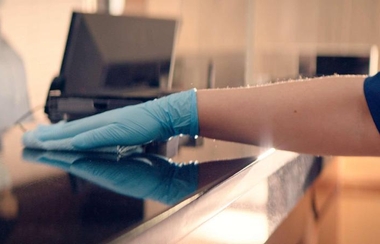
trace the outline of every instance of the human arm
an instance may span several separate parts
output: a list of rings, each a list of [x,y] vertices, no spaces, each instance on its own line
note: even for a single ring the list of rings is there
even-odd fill
[[[363,83],[365,76],[333,76],[299,81],[291,81],[283,83],[251,88],[236,88],[212,90],[201,90],[197,92],[200,135],[213,138],[265,146],[294,151],[319,155],[380,155],[380,137],[370,114],[363,92]]]
[[[200,135],[207,137],[287,150],[320,155],[380,155],[380,137],[368,109],[367,103],[363,91],[364,76],[334,76],[311,79],[304,81],[290,81],[278,84],[248,88],[233,88],[202,90],[196,92],[192,90],[162,98],[147,103],[106,112],[77,121],[39,128],[35,133],[38,139],[45,141],[71,138],[74,147],[82,149],[114,145],[128,145],[143,144],[153,140],[163,140],[175,135],[182,134]]]

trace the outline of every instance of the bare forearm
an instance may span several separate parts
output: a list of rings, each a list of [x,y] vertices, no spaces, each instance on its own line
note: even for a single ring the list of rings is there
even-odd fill
[[[200,129],[200,135],[213,138],[272,147],[281,149],[314,154],[349,155],[380,155],[380,138],[367,107],[363,92],[363,85],[364,77],[356,76],[335,76],[301,81],[250,88],[219,89],[198,91],[198,105]]]

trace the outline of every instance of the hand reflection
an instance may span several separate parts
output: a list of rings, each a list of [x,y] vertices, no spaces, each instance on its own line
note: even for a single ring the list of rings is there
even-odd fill
[[[119,158],[113,154],[82,153],[43,151],[24,149],[23,154],[23,158],[28,161],[43,163],[58,167],[69,173],[113,191],[121,194],[139,198],[156,200],[165,204],[173,204],[179,201],[196,190],[198,185],[198,165],[194,163],[184,164],[183,165],[169,162],[166,158],[152,154],[142,153],[133,153]]]

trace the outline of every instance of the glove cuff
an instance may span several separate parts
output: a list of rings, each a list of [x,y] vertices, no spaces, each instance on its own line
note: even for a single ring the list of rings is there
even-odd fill
[[[167,97],[168,101],[168,106],[170,119],[174,135],[184,134],[194,136],[198,135],[199,131],[198,113],[197,104],[197,96],[196,94],[197,90],[195,88],[190,90],[174,94]]]

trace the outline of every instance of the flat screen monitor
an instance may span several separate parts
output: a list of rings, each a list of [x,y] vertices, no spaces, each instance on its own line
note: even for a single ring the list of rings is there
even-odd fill
[[[159,88],[161,79],[170,79],[171,75],[172,61],[177,25],[177,21],[173,19],[165,19],[136,16],[114,16],[106,14],[91,14],[74,12],[72,18],[61,68],[60,75],[64,82],[62,95],[69,97],[123,97],[126,93],[136,90],[142,90],[152,88]]]

